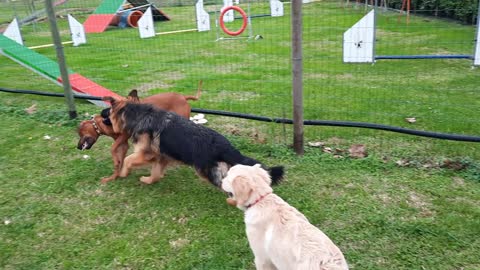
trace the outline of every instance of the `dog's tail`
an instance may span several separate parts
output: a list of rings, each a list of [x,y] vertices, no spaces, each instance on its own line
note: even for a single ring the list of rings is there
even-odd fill
[[[196,95],[195,96],[191,95],[184,95],[185,99],[188,100],[195,100],[195,101],[199,99],[201,95],[201,90],[203,82],[204,81],[200,80],[199,83]]]
[[[232,166],[239,164],[253,166],[256,164],[261,164],[263,169],[267,170],[272,180],[271,185],[277,185],[282,181],[284,173],[284,166],[277,166],[268,168],[260,162],[252,158],[243,155],[239,152],[235,150],[236,151],[231,151],[223,156],[223,160]]]
[[[280,183],[283,179],[284,173],[284,167],[282,166],[276,166],[268,169],[269,174],[272,180],[272,185],[276,185]]]

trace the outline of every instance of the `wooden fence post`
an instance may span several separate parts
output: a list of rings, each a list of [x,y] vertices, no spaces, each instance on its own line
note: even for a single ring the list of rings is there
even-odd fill
[[[53,7],[51,0],[46,0],[45,3],[48,16],[49,20],[50,28],[54,45],[55,45],[57,58],[61,74],[63,88],[64,90],[65,98],[68,108],[69,116],[72,120],[77,117],[76,107],[75,106],[73,94],[69,80],[69,76],[66,64],[63,50],[63,46],[61,40],[58,30],[55,13]]]
[[[293,121],[294,133],[293,144],[295,152],[299,155],[304,155],[304,139],[303,116],[303,88],[302,75],[303,71],[302,52],[302,0],[292,0],[291,8],[292,18],[292,72],[293,80],[292,78],[293,96]]]

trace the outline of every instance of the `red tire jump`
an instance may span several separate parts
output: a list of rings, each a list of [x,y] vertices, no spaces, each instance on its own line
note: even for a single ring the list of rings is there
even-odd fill
[[[225,33],[232,36],[236,36],[241,34],[245,29],[247,25],[247,16],[246,14],[240,7],[236,6],[230,6],[226,8],[221,12],[219,20],[220,20],[220,26]],[[223,18],[226,12],[233,9],[240,13],[243,19],[243,22],[241,28],[237,31],[231,31],[227,29],[224,23]]]

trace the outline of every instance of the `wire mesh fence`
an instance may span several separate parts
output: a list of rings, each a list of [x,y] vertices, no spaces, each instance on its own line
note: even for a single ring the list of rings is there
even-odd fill
[[[303,1],[303,65],[304,119],[364,122],[443,133],[478,135],[480,124],[476,113],[480,104],[478,83],[480,74],[474,63],[476,41],[478,2],[466,1],[461,5],[432,4],[426,1],[414,1],[408,6],[405,1]],[[204,81],[201,99],[193,103],[193,107],[292,119],[291,19],[289,2],[281,2],[284,14],[272,16],[272,12],[279,12],[270,7],[279,1],[244,1],[236,2],[179,0],[157,1],[88,1],[70,0],[54,2],[62,40],[68,43],[72,38],[67,17],[68,13],[85,26],[93,15],[108,15],[106,19],[93,21],[93,26],[103,24],[104,30],[85,34],[87,43],[76,46],[65,42],[64,49],[70,73],[77,74],[120,95],[125,95],[132,89],[137,89],[142,96],[171,91],[194,95],[199,81]],[[17,55],[10,55],[15,61],[2,57],[10,65],[22,65],[43,76],[33,75],[40,81],[47,77],[54,82],[58,74],[36,61],[56,61],[54,48],[44,10],[44,1],[1,1],[0,23],[4,30],[14,17],[18,19],[21,38],[25,47],[39,57],[34,57],[24,51],[26,60],[18,60]],[[344,33],[375,8],[374,34],[374,63],[348,63],[343,60]],[[314,126],[305,128],[306,141],[338,137],[351,140],[361,137],[379,143],[402,136],[365,130]],[[224,120],[219,125],[260,126],[271,142],[290,143],[292,131],[290,125],[248,123]],[[133,10],[145,12],[144,3],[152,4],[157,13],[153,15],[154,36],[141,39],[138,25]],[[222,15],[222,9],[226,4],[240,7],[246,13],[246,19],[237,11]],[[5,87],[16,88],[16,81],[25,80],[20,72]],[[199,31],[198,21],[211,24],[208,31]],[[412,59],[383,59],[377,56],[399,56]],[[200,4],[203,9],[203,17],[197,17],[196,6]],[[415,55],[437,56],[436,59],[416,59]],[[233,22],[218,23],[226,16],[234,17]],[[234,36],[226,33],[239,31],[244,27],[244,32]],[[451,55],[464,56],[456,58],[438,57]],[[59,86],[52,91],[62,91]]]

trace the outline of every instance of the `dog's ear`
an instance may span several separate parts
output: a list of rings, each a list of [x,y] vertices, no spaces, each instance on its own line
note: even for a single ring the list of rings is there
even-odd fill
[[[116,101],[116,99],[110,96],[105,96],[101,98],[103,99],[102,100],[107,102],[111,104],[112,107],[115,103]]]
[[[140,100],[138,96],[138,91],[136,89],[132,89],[134,90],[131,90],[127,97],[127,100],[135,102],[139,102]]]
[[[110,114],[110,108],[106,108],[102,110],[100,114],[102,118],[107,119],[105,118],[109,118]]]
[[[272,181],[270,176],[268,172],[264,169],[261,166],[261,164],[257,164],[253,166],[254,173],[256,177],[260,178],[260,181],[262,181],[269,186],[270,186]]]
[[[232,186],[237,204],[237,206],[246,206],[245,204],[249,199],[252,194],[253,190],[253,188],[250,183],[249,179],[243,176],[238,176],[234,178],[232,182]]]

